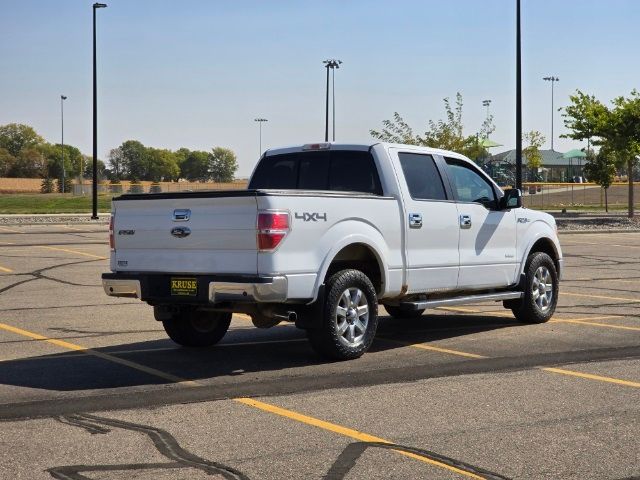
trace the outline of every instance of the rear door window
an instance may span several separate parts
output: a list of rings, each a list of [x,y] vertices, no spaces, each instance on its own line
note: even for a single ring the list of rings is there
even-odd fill
[[[336,191],[350,191],[370,193],[377,195],[381,195],[382,191],[376,166],[372,156],[369,152],[353,151],[332,151],[331,158],[329,176],[329,189]]]
[[[399,153],[399,157],[402,169],[411,197],[417,200],[445,200],[447,199],[443,182],[432,155],[408,153]]]

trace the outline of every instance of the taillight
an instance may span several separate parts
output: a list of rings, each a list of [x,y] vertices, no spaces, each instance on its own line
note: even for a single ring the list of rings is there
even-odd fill
[[[289,214],[285,212],[258,212],[257,229],[257,238],[258,250],[263,251],[267,251],[274,250],[283,240],[289,231]]]
[[[110,250],[113,251],[115,250],[114,233],[114,217],[113,214],[110,218],[109,229],[109,240]]]

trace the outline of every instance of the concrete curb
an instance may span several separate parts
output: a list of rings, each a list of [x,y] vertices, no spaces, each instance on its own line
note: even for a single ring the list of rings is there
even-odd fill
[[[567,230],[559,229],[558,234],[583,234],[606,233],[640,233],[640,228],[634,228],[632,229],[603,229],[581,230]]]

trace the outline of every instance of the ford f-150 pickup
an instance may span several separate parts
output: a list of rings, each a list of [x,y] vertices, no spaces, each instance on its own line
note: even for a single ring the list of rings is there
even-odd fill
[[[520,322],[539,323],[549,320],[556,307],[563,260],[553,216],[523,207],[519,189],[502,190],[470,160],[454,152],[399,144],[352,144],[318,143],[266,151],[260,159],[245,190],[139,194],[125,194],[113,200],[110,230],[110,272],[101,276],[106,295],[138,298],[153,306],[156,319],[162,322],[169,337],[183,346],[210,346],[221,340],[229,327],[232,313],[247,313],[257,327],[268,328],[285,320],[305,329],[313,349],[325,356],[340,359],[358,358],[371,346],[378,324],[378,304],[382,304],[391,316],[401,318],[417,317],[429,308],[483,301],[500,301]]]

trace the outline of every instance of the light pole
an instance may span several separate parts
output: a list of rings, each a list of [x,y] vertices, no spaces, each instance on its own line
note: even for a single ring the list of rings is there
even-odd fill
[[[487,109],[487,113],[486,118],[488,121],[489,117],[489,108],[492,101],[493,100],[488,99],[482,101],[482,105],[486,107]]]
[[[559,81],[559,77],[550,76],[542,78],[545,81],[551,81],[551,150],[554,151],[553,140],[554,142],[554,84]]]
[[[322,62],[325,64],[326,72],[326,112],[325,135],[325,142],[328,142],[329,138],[329,69],[333,70],[340,67],[339,66],[342,62],[341,60],[333,59],[329,59]],[[335,141],[335,90],[333,93],[333,138]],[[335,85],[335,70],[334,73],[334,78],[334,87]]]
[[[522,189],[522,106],[521,83],[521,23],[520,19],[521,9],[520,0],[517,0],[516,5],[516,91],[516,189]]]
[[[62,171],[61,193],[65,193],[65,176],[64,151],[64,115],[63,102],[68,98],[62,94],[60,97],[61,115],[61,149]]]
[[[262,150],[261,143],[262,135],[261,133],[262,125],[264,122],[268,122],[268,119],[264,118],[255,118],[254,121],[259,123],[259,156],[262,155]]]
[[[93,150],[92,181],[92,219],[98,219],[97,208],[98,204],[97,187],[97,89],[96,54],[96,10],[99,8],[106,8],[108,5],[101,3],[94,3],[92,7],[93,9]]]

